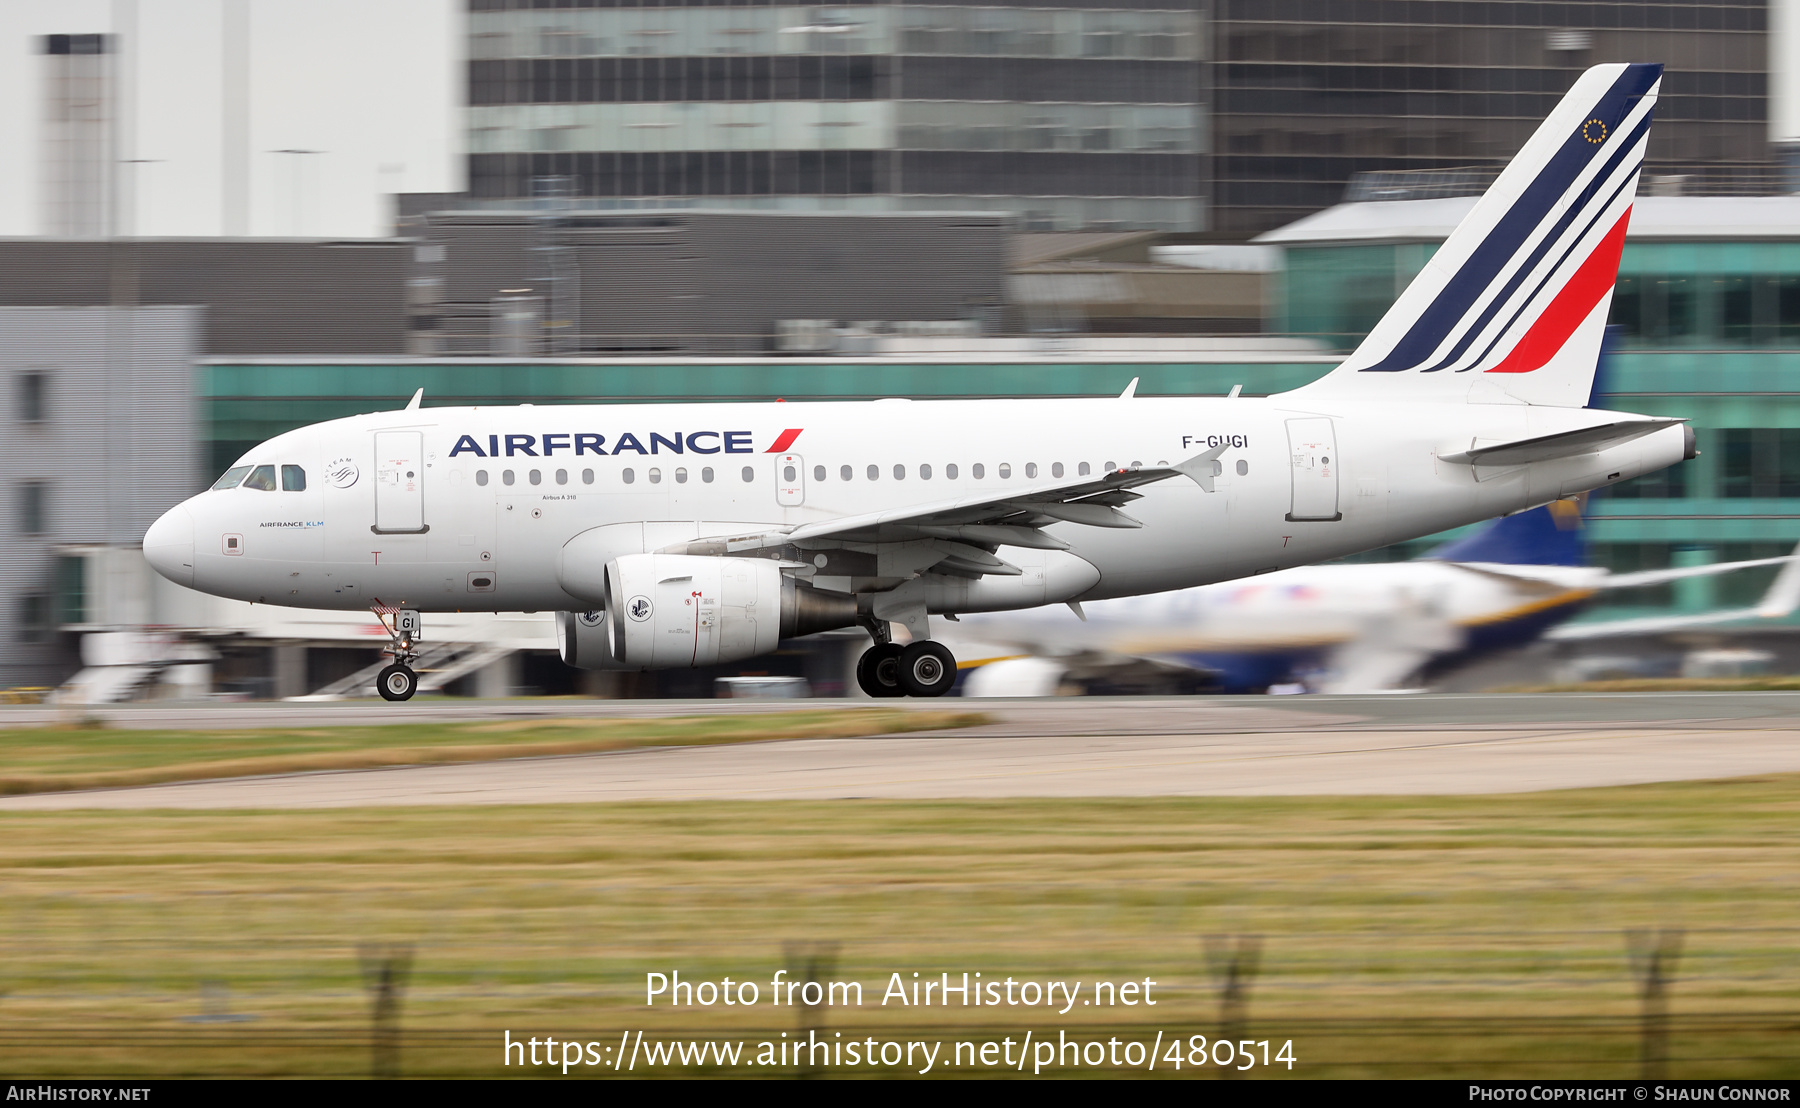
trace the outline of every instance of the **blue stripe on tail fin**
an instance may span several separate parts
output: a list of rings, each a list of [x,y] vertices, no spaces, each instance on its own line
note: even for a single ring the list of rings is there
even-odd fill
[[[1490,403],[1519,403],[1577,407],[1588,396],[1660,86],[1661,65],[1605,63],[1583,74],[1345,362],[1300,392]]]

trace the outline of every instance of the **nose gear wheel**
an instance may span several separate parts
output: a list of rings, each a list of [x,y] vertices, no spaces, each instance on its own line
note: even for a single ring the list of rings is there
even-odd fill
[[[418,680],[415,671],[405,664],[394,664],[383,669],[377,677],[377,689],[382,697],[391,702],[404,701],[410,699],[417,690]]]

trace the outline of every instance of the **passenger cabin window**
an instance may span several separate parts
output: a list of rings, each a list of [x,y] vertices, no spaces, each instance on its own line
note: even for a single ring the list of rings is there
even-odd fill
[[[1026,463],[1025,470],[1025,476],[1028,478],[1036,478],[1038,474],[1038,467],[1036,463]]]
[[[984,478],[985,474],[985,466],[981,463],[976,463],[971,466],[971,471],[973,479],[980,480]]]
[[[582,480],[584,484],[593,484],[595,480],[595,472],[591,468],[582,470]]]
[[[1051,474],[1053,478],[1062,478],[1065,473],[1064,463],[1058,462],[1054,462],[1051,468]]]
[[[541,470],[533,469],[528,472],[528,478],[530,485],[540,485],[542,478]]]
[[[945,466],[945,474],[948,480],[956,480],[959,475],[959,470],[957,464],[951,463]]]
[[[477,486],[486,486],[489,480],[488,473],[484,468],[476,471],[475,478]]]
[[[701,478],[704,483],[713,483],[715,475],[714,470],[710,467],[703,467],[701,473]]]
[[[847,482],[852,480],[853,476],[853,470],[851,466],[847,465],[840,466],[840,479]]]
[[[45,482],[24,482],[19,487],[18,509],[19,517],[19,529],[26,534],[41,534],[47,532],[47,487]]]
[[[1085,462],[1078,463],[1077,472],[1077,476],[1088,476],[1091,472],[1091,467],[1089,463]]]
[[[234,488],[243,482],[244,477],[249,473],[252,467],[246,465],[231,468],[215,482],[211,489],[218,490]]]
[[[872,481],[879,480],[879,466],[871,463],[867,468],[867,478]]]
[[[555,480],[558,485],[567,485],[569,478],[569,472],[565,469],[559,469],[555,471]]]
[[[19,376],[17,385],[18,417],[23,423],[37,423],[45,421],[45,397],[46,375],[42,373],[27,373]]]
[[[271,465],[258,465],[252,470],[250,476],[244,481],[244,487],[264,491],[276,491],[275,467]]]
[[[515,476],[514,471],[507,469],[502,472],[502,480],[504,485],[509,486],[513,485],[515,481]]]
[[[895,464],[893,467],[893,475],[895,480],[904,480],[906,476],[906,467],[902,464]]]
[[[750,483],[754,481],[754,469],[746,465],[741,472],[742,480],[746,483]]]
[[[817,464],[814,468],[814,472],[813,476],[815,481],[825,481],[827,472],[826,467]]]
[[[287,464],[281,466],[282,490],[290,492],[304,492],[307,486],[305,472],[302,466]]]
[[[1011,468],[1009,463],[1000,463],[997,468],[997,473],[1000,479],[1010,479],[1011,473]]]
[[[631,468],[626,468],[622,470],[621,477],[624,484],[633,484],[635,480],[635,471]]]
[[[687,469],[679,467],[674,471],[675,482],[683,484],[687,483],[689,476]]]
[[[922,480],[930,480],[932,476],[932,468],[930,464],[926,463],[919,466],[919,475]]]

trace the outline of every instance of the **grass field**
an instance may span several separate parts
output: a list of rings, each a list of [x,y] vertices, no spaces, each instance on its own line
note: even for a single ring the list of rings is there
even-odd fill
[[[575,754],[658,746],[703,745],[803,738],[837,738],[979,725],[989,718],[974,712],[911,712],[892,709],[825,709],[749,715],[715,715],[654,719],[559,719],[273,729],[165,731],[88,728],[0,728],[0,794],[116,787],[266,774]]]
[[[980,1042],[1031,1035],[1133,1041],[1218,1032],[1222,1007],[1203,944],[1208,935],[1260,935],[1262,963],[1248,990],[1246,1038],[1294,1043],[1294,1076],[1625,1077],[1639,1073],[1639,1000],[1627,953],[1628,929],[1683,928],[1686,940],[1669,991],[1669,1077],[1800,1077],[1799,776],[1498,797],[700,803],[256,813],[112,812],[0,814],[0,1072],[12,1077],[368,1073],[371,1008],[358,960],[362,943],[401,944],[413,950],[410,981],[398,1005],[398,1068],[406,1075],[503,1075],[501,1033],[618,1044],[621,1033],[774,1042],[811,1020],[828,1036]],[[1155,980],[1155,1008],[903,1008],[878,1004],[889,975],[948,973],[1034,981]],[[769,1004],[769,980],[806,950],[833,951],[825,978],[861,981],[865,1005],[808,1012]],[[646,973],[680,971],[684,978],[760,982],[757,1006],[645,1007]],[[742,1072],[789,1076],[789,1064]]]

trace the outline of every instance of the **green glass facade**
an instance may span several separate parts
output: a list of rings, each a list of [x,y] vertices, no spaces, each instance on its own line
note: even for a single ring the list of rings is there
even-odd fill
[[[1701,456],[1673,468],[1620,486],[1592,504],[1590,537],[1595,561],[1621,571],[1785,555],[1800,541],[1800,241],[1651,241],[1626,244],[1611,316],[1619,340],[1605,379],[1609,407],[1643,414],[1686,418],[1695,426]],[[1437,248],[1436,242],[1288,246],[1277,317],[1282,330],[1321,338],[1343,353],[1354,347]],[[1753,602],[1774,576],[1772,568],[1609,596],[1598,618]],[[1373,557],[1408,557],[1431,544],[1423,540]]]

